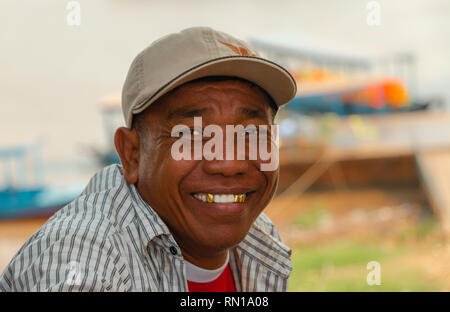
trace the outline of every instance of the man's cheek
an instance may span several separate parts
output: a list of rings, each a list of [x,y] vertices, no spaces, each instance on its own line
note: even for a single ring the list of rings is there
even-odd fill
[[[278,169],[274,171],[270,171],[266,172],[265,173],[267,177],[267,180],[272,182],[273,186],[276,187],[278,182],[279,176],[279,169]]]
[[[266,182],[267,180],[266,191],[266,196],[267,196],[269,200],[273,197],[276,191],[278,184],[279,174],[279,170],[274,170],[276,171],[268,171],[262,172],[265,176]]]
[[[181,192],[180,186],[182,182],[190,173],[194,168],[197,161],[181,160],[174,160],[169,156],[164,162],[164,168],[160,170],[165,173],[165,179],[167,180],[167,184],[171,186],[174,192]]]

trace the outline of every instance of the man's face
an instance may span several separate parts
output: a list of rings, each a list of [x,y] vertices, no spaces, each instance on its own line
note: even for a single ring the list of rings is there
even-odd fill
[[[278,180],[278,169],[274,171],[260,171],[261,160],[235,160],[226,160],[226,125],[266,125],[270,128],[273,118],[268,98],[259,88],[238,80],[226,80],[222,81],[200,81],[188,83],[161,98],[158,102],[149,107],[143,116],[146,129],[145,144],[141,143],[137,184],[140,194],[160,216],[168,226],[181,248],[189,254],[207,257],[236,245],[243,240],[252,224],[271,199],[275,191]],[[194,117],[202,117],[202,126],[217,125],[222,129],[224,141],[223,146],[224,160],[175,160],[171,154],[172,144],[180,138],[171,136],[172,128],[177,125],[184,125],[194,129]],[[219,195],[224,194],[245,194],[245,203],[230,202],[220,203],[203,201],[205,194]],[[205,143],[210,138],[203,138]]]

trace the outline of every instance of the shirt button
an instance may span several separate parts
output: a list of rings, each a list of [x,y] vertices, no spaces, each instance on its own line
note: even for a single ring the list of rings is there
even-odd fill
[[[174,246],[170,246],[170,248],[169,249],[172,255],[177,255],[177,248]]]

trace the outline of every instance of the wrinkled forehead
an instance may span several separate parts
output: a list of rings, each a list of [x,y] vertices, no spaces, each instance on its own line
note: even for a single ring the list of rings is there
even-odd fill
[[[189,82],[173,90],[160,100],[166,105],[166,108],[170,113],[176,110],[199,106],[209,103],[215,103],[218,98],[224,98],[230,101],[234,101],[237,97],[239,100],[239,104],[242,105],[265,111],[271,107],[271,100],[264,90],[255,84],[241,79],[222,79],[208,78]]]

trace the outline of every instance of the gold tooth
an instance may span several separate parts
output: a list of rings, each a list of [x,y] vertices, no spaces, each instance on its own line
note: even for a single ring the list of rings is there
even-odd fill
[[[213,194],[209,194],[208,192],[207,197],[207,202],[209,203],[213,203],[214,202],[214,198]]]
[[[241,195],[235,195],[235,197],[234,202],[238,203],[242,203],[245,202],[245,196],[247,195],[243,194],[239,194]]]

